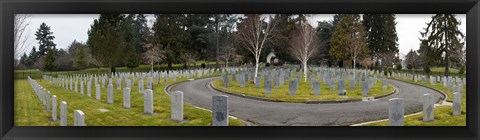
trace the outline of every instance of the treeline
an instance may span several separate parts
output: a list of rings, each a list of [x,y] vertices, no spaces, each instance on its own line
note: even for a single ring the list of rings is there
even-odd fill
[[[46,71],[69,70],[76,70],[95,67],[109,67],[111,71],[115,71],[115,67],[123,66],[133,69],[142,64],[154,65],[167,64],[167,69],[172,69],[172,64],[182,64],[184,69],[192,65],[196,66],[196,61],[215,61],[218,68],[222,62],[226,67],[229,61],[239,64],[246,64],[258,67],[259,63],[264,63],[268,54],[273,51],[280,64],[287,63],[302,64],[303,68],[310,64],[322,65],[330,67],[348,67],[379,68],[388,71],[395,67],[400,69],[404,66],[411,69],[422,68],[428,73],[429,68],[434,66],[457,67],[464,66],[463,34],[458,30],[459,21],[452,14],[440,14],[434,15],[422,34],[420,49],[411,52],[405,56],[405,60],[401,59],[398,48],[398,39],[396,29],[396,18],[394,14],[336,14],[332,21],[318,21],[316,28],[307,21],[312,20],[312,15],[305,14],[245,15],[223,14],[157,14],[152,27],[148,27],[146,15],[140,14],[101,14],[99,18],[94,20],[88,32],[88,42],[81,42],[73,41],[67,49],[56,49],[55,38],[48,25],[42,24],[36,33],[38,44],[38,52],[35,46],[27,56],[25,52],[16,68],[38,68]]]

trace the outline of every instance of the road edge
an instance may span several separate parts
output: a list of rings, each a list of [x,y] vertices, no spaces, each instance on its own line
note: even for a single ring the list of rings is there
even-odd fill
[[[196,78],[192,78],[192,80],[188,79],[184,81],[174,82],[169,84],[165,86],[164,91],[168,96],[172,96],[170,94],[172,88],[179,84],[195,80],[200,79],[205,79],[210,78],[217,77],[219,76],[208,76],[206,77]],[[245,123],[245,126],[256,126],[256,123],[254,122],[250,122],[239,118],[235,116],[229,115],[228,115],[230,118],[235,119],[241,121]],[[184,103],[187,103],[198,109],[207,111],[212,112],[211,110],[204,108],[196,106],[187,102]]]

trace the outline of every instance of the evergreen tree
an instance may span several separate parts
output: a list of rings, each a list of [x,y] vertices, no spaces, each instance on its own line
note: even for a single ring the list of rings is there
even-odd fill
[[[124,42],[123,33],[121,25],[121,21],[125,18],[124,15],[118,14],[101,14],[99,19],[95,19],[93,24],[88,32],[88,41],[87,43],[90,48],[91,46],[91,53],[93,58],[97,61],[103,66],[106,66],[110,68],[108,72],[109,78],[112,72],[115,72],[115,67],[122,62],[123,58],[124,58],[122,54],[124,50],[123,46]]]
[[[431,49],[428,45],[428,41],[423,39],[420,39],[420,47],[418,51],[419,52],[419,56],[422,62],[424,71],[426,74],[430,74],[430,67],[436,63],[438,63],[441,58],[441,56],[437,55],[434,53],[433,53]]]
[[[461,24],[454,14],[437,14],[432,16],[432,20],[428,23],[427,22],[427,27],[424,32],[421,32],[422,37],[426,40],[426,45],[433,54],[428,56],[441,56],[442,63],[445,67],[445,71],[444,75],[449,77],[449,71],[450,63],[451,59],[460,57],[455,56],[456,52],[463,49],[463,44],[464,34],[457,28]]]
[[[52,71],[56,69],[57,68],[57,64],[55,62],[55,53],[53,49],[53,47],[49,47],[48,46],[46,55],[45,59],[44,68],[46,71]]]
[[[28,65],[28,57],[26,53],[25,53],[21,56],[20,63],[21,64],[22,64],[26,66]]]
[[[322,40],[320,44],[319,50],[319,54],[320,54],[318,58],[319,59],[323,62],[327,63],[327,64],[330,68],[333,64],[335,60],[336,59],[329,55],[328,54],[331,47],[331,37],[332,35],[334,30],[334,26],[332,21],[319,21],[318,24],[316,31],[317,29],[317,34],[319,39]]]
[[[369,53],[374,60],[382,60],[382,64],[386,62],[386,57],[391,58],[395,54],[399,52],[397,43],[398,39],[395,26],[396,26],[395,18],[396,20],[395,14],[363,14],[363,24],[366,28],[368,39],[367,38],[368,47],[370,51]]]
[[[185,15],[179,14],[157,14],[156,17],[156,21],[153,26],[154,34],[154,43],[159,44],[163,47],[162,50],[164,50],[166,54],[166,58],[165,61],[168,65],[168,69],[172,70],[172,63],[180,63],[181,59],[179,59],[180,54],[184,52],[188,44],[188,40],[190,37],[186,30],[186,25],[185,27],[186,19]]]
[[[127,58],[125,58],[127,62],[126,63],[127,68],[130,68],[132,73],[133,71],[133,69],[140,66],[140,58],[139,54],[135,53],[135,48],[132,46],[128,46],[128,50],[127,48],[126,52],[129,52],[126,57]]]
[[[47,47],[53,47],[51,48],[53,51],[57,51],[55,49],[56,44],[52,41],[56,38],[52,35],[54,33],[50,31],[50,26],[47,25],[43,22],[37,30],[35,34],[36,38],[37,41],[38,39],[39,48],[39,52],[38,52],[40,55],[41,56],[45,55],[47,50]]]
[[[83,69],[86,68],[88,63],[87,62],[87,55],[86,48],[79,46],[81,47],[77,47],[76,49],[74,66],[79,69]]]
[[[366,48],[366,41],[365,30],[364,26],[360,23],[360,16],[357,14],[350,14],[341,16],[340,21],[338,21],[337,25],[331,39],[331,47],[329,51],[329,54],[336,58],[339,61],[351,60],[353,63],[352,65],[354,69],[356,65],[356,60],[358,60],[364,56],[366,51],[368,51],[368,48]]]
[[[135,15],[129,15],[128,14],[127,19],[131,19],[133,23],[134,34],[135,34],[134,46],[136,50],[137,54],[142,53],[144,53],[143,47],[146,43],[147,45],[147,40],[149,37],[151,33],[150,34],[150,29],[147,25],[148,22],[146,18],[146,15],[142,14],[139,14]]]
[[[275,20],[277,24],[275,30],[276,28],[276,33],[273,37],[271,42],[272,42],[273,47],[272,47],[275,52],[276,56],[279,60],[292,62],[293,61],[297,61],[289,54],[291,53],[288,48],[290,47],[290,42],[291,40],[289,38],[292,33],[296,30],[298,26],[295,25],[296,21],[296,20],[290,17],[294,16],[290,14],[278,14],[274,16],[274,20]],[[267,51],[263,51],[266,53],[270,53],[270,49],[265,50]],[[265,56],[266,58],[266,55],[262,55]]]
[[[142,46],[141,41],[143,40],[141,37],[141,29],[143,25],[141,23],[137,23],[135,19],[135,15],[130,14],[123,20],[121,22],[122,33],[124,38],[123,41],[124,41],[122,45],[123,45],[124,51],[123,55],[126,56],[122,59],[124,60],[124,64],[133,71],[133,68],[137,68],[140,64],[138,56],[137,48],[138,46]]]
[[[209,55],[208,56],[207,51],[209,44],[209,35],[213,32],[214,32],[212,28],[207,28],[209,24],[210,20],[210,15],[204,14],[189,14],[186,16],[187,20],[186,19],[187,32],[191,35],[189,36],[190,38],[188,44],[189,44],[186,50],[190,53],[197,54],[199,57],[199,59],[203,59],[205,60]]]
[[[34,46],[29,54],[29,56],[27,60],[27,67],[32,68],[34,64],[37,60],[39,58],[39,54],[36,50],[36,47]]]

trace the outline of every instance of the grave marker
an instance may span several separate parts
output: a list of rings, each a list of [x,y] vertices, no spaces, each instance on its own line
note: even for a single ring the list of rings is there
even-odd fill
[[[423,108],[423,121],[426,122],[433,121],[434,117],[434,105],[435,101],[434,100],[434,96],[432,94],[426,93],[428,94],[424,94],[423,99],[424,97]]]
[[[183,108],[184,110],[183,103],[183,92],[181,91],[174,91],[171,96],[171,119],[177,121],[183,121]]]
[[[130,90],[131,92],[130,88],[126,87],[125,89],[124,87],[123,94],[123,107],[129,109],[130,107]]]
[[[391,98],[393,99],[389,99],[389,125],[392,126],[403,126],[404,124],[404,103],[402,99],[398,98]]]
[[[212,97],[212,125],[215,126],[228,126],[228,97],[224,95],[217,95]]]
[[[58,96],[54,95],[52,97],[52,121],[57,121],[57,97]]]
[[[80,110],[75,110],[74,113],[74,126],[85,126],[85,114]]]
[[[297,88],[297,83],[296,79],[293,79],[289,81],[289,95],[296,95],[297,90],[298,86]]]
[[[114,100],[113,97],[114,99],[113,92],[113,86],[114,85],[110,84],[108,86],[108,103],[111,104],[115,101]]]
[[[63,100],[60,104],[60,118],[61,124],[59,125],[63,126],[67,126],[67,103],[64,101]]]
[[[144,113],[148,115],[153,115],[154,111],[153,113],[153,91],[150,89],[146,89],[144,93]]]
[[[271,94],[272,92],[272,85],[271,80],[267,79],[266,81],[265,79],[264,86],[264,93],[267,94]]]
[[[461,115],[461,104],[462,94],[457,92],[456,92],[454,93],[453,94],[453,102],[452,107],[453,105],[452,109],[453,107],[453,115],[456,116]]]

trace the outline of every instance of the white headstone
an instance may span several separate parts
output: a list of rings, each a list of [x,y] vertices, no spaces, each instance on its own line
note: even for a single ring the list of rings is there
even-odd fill
[[[57,121],[57,97],[58,96],[54,95],[52,97],[52,121]]]
[[[153,91],[149,89],[147,89],[146,91],[145,89],[144,96],[144,113],[149,115],[153,115],[154,111],[153,113]]]
[[[91,82],[88,82],[87,87],[87,96],[90,97],[91,97]]]
[[[80,110],[75,110],[74,113],[74,126],[85,126],[85,114]]]
[[[403,126],[404,124],[404,104],[402,99],[398,98],[391,98],[393,99],[389,99],[389,125],[392,126]]]
[[[462,94],[457,92],[456,92],[454,93],[453,94],[453,102],[452,107],[453,105],[452,109],[453,107],[453,114],[454,116],[461,115],[461,104]]]
[[[110,83],[108,86],[108,103],[111,104],[114,102],[113,87],[112,83],[111,85]]]
[[[96,87],[96,99],[99,100],[100,100],[100,84],[97,84]]]
[[[67,103],[64,101],[63,100],[60,104],[60,118],[61,124],[59,125],[63,126],[67,126]]]
[[[434,117],[434,105],[435,101],[434,100],[434,96],[432,94],[426,93],[428,94],[424,94],[423,99],[424,97],[423,108],[423,121],[426,122],[433,121]]]
[[[126,87],[125,89],[124,87],[123,94],[123,107],[126,108],[130,108],[130,88]]]
[[[138,81],[138,91],[139,93],[143,93],[144,89],[143,85],[143,81],[144,80],[140,79]]]
[[[174,91],[171,96],[171,119],[174,120],[179,121],[183,121],[183,108],[184,110],[183,103],[183,92],[181,91]]]
[[[46,112],[50,112],[51,110],[50,102],[51,104],[50,99],[50,91],[48,91],[45,97],[47,98],[45,98],[46,104]]]
[[[84,94],[84,82],[82,80],[80,83],[80,93],[83,94]]]

